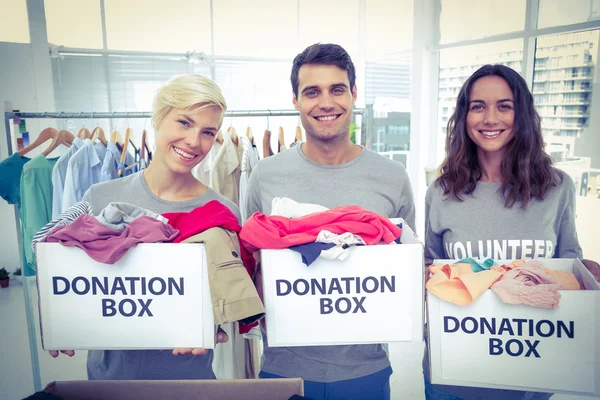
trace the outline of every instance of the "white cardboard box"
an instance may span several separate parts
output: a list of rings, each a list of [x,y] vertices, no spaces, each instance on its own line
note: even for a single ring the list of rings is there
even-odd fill
[[[544,259],[540,260],[546,268],[573,272],[589,291],[560,290],[561,297],[558,309],[549,309],[520,305],[504,304],[490,289],[469,306],[459,306],[442,300],[428,293],[427,300],[429,332],[431,381],[437,384],[579,394],[600,394],[600,285],[578,259]],[[434,263],[452,263],[452,260],[435,260]],[[498,264],[509,264],[505,260]]]
[[[383,343],[401,341],[421,341],[423,336],[423,246],[405,223],[401,239],[403,244],[364,246],[353,247],[347,259],[343,261],[319,258],[308,267],[303,263],[300,254],[291,250],[261,250],[264,299],[269,346],[302,346]]]
[[[67,247],[57,243],[38,243],[36,247],[37,275],[42,343],[44,350],[63,349],[100,349],[104,350],[127,349],[169,349],[181,347],[192,348],[214,348],[215,329],[208,282],[204,244],[167,243],[141,244],[129,250],[119,261],[112,265],[95,261],[79,248]]]

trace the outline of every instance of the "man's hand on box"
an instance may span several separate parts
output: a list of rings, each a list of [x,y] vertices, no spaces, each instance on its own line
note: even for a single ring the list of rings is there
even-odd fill
[[[60,353],[62,353],[70,357],[72,357],[75,355],[75,351],[73,350],[60,350]],[[53,358],[57,358],[59,355],[59,351],[57,350],[53,350],[49,351],[49,353]]]
[[[202,348],[177,348],[172,351],[173,355],[191,355],[195,356],[202,355],[206,355],[209,350]],[[216,343],[224,343],[228,341],[228,335],[224,330],[219,327],[216,337]]]

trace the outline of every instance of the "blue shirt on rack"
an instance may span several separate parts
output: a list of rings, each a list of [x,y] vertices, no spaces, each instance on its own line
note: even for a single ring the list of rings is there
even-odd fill
[[[75,137],[70,148],[62,155],[60,157],[54,166],[52,172],[53,193],[52,212],[52,216],[53,218],[59,215],[62,211],[62,206],[65,183],[65,179],[70,158],[84,145],[84,141],[76,137]]]
[[[69,160],[65,180],[61,212],[64,211],[80,201],[85,193],[92,185],[100,182],[100,176],[102,165],[99,155],[90,139],[85,139],[84,144]]]
[[[109,142],[107,144],[107,151],[104,157],[101,170],[101,176],[100,181],[103,182],[118,178],[118,164],[120,161],[121,153],[115,143]],[[134,159],[128,152],[125,159],[125,165],[130,165],[134,163]],[[123,175],[124,176],[131,174],[131,170],[127,170]]]

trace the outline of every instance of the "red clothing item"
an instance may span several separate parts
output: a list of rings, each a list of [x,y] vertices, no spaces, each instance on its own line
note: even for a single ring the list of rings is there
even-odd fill
[[[216,200],[212,200],[204,205],[196,208],[189,213],[183,212],[164,213],[162,216],[168,219],[170,225],[181,232],[173,242],[178,243],[192,236],[214,227],[222,227],[240,233],[241,227],[236,216],[227,207]]]
[[[226,206],[215,200],[213,200],[200,207],[198,207],[188,213],[183,212],[169,213],[162,214],[162,216],[168,219],[170,225],[181,232],[173,242],[178,243],[188,238],[213,227],[220,227],[234,231],[239,234],[241,230],[241,227],[236,216]],[[240,241],[241,255],[242,261],[249,275],[253,278],[255,267],[255,262],[254,258]],[[249,332],[252,327],[257,325],[257,322],[249,325],[239,324],[239,330],[241,334]]]
[[[315,242],[319,233],[324,229],[336,234],[341,234],[348,232],[358,235],[369,245],[377,244],[382,241],[390,244],[401,235],[401,229],[395,225],[387,218],[366,210],[358,206],[344,206],[294,219],[280,216],[269,216],[256,212],[246,221],[240,234],[240,238],[250,251],[254,252],[260,249],[282,249],[297,245]]]

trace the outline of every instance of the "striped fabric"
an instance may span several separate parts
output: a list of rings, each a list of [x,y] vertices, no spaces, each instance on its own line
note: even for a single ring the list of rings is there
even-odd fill
[[[80,201],[64,211],[34,234],[31,245],[33,251],[35,254],[35,243],[43,241],[50,232],[56,227],[69,225],[78,217],[85,214],[92,214],[92,209],[90,203],[84,201]]]

